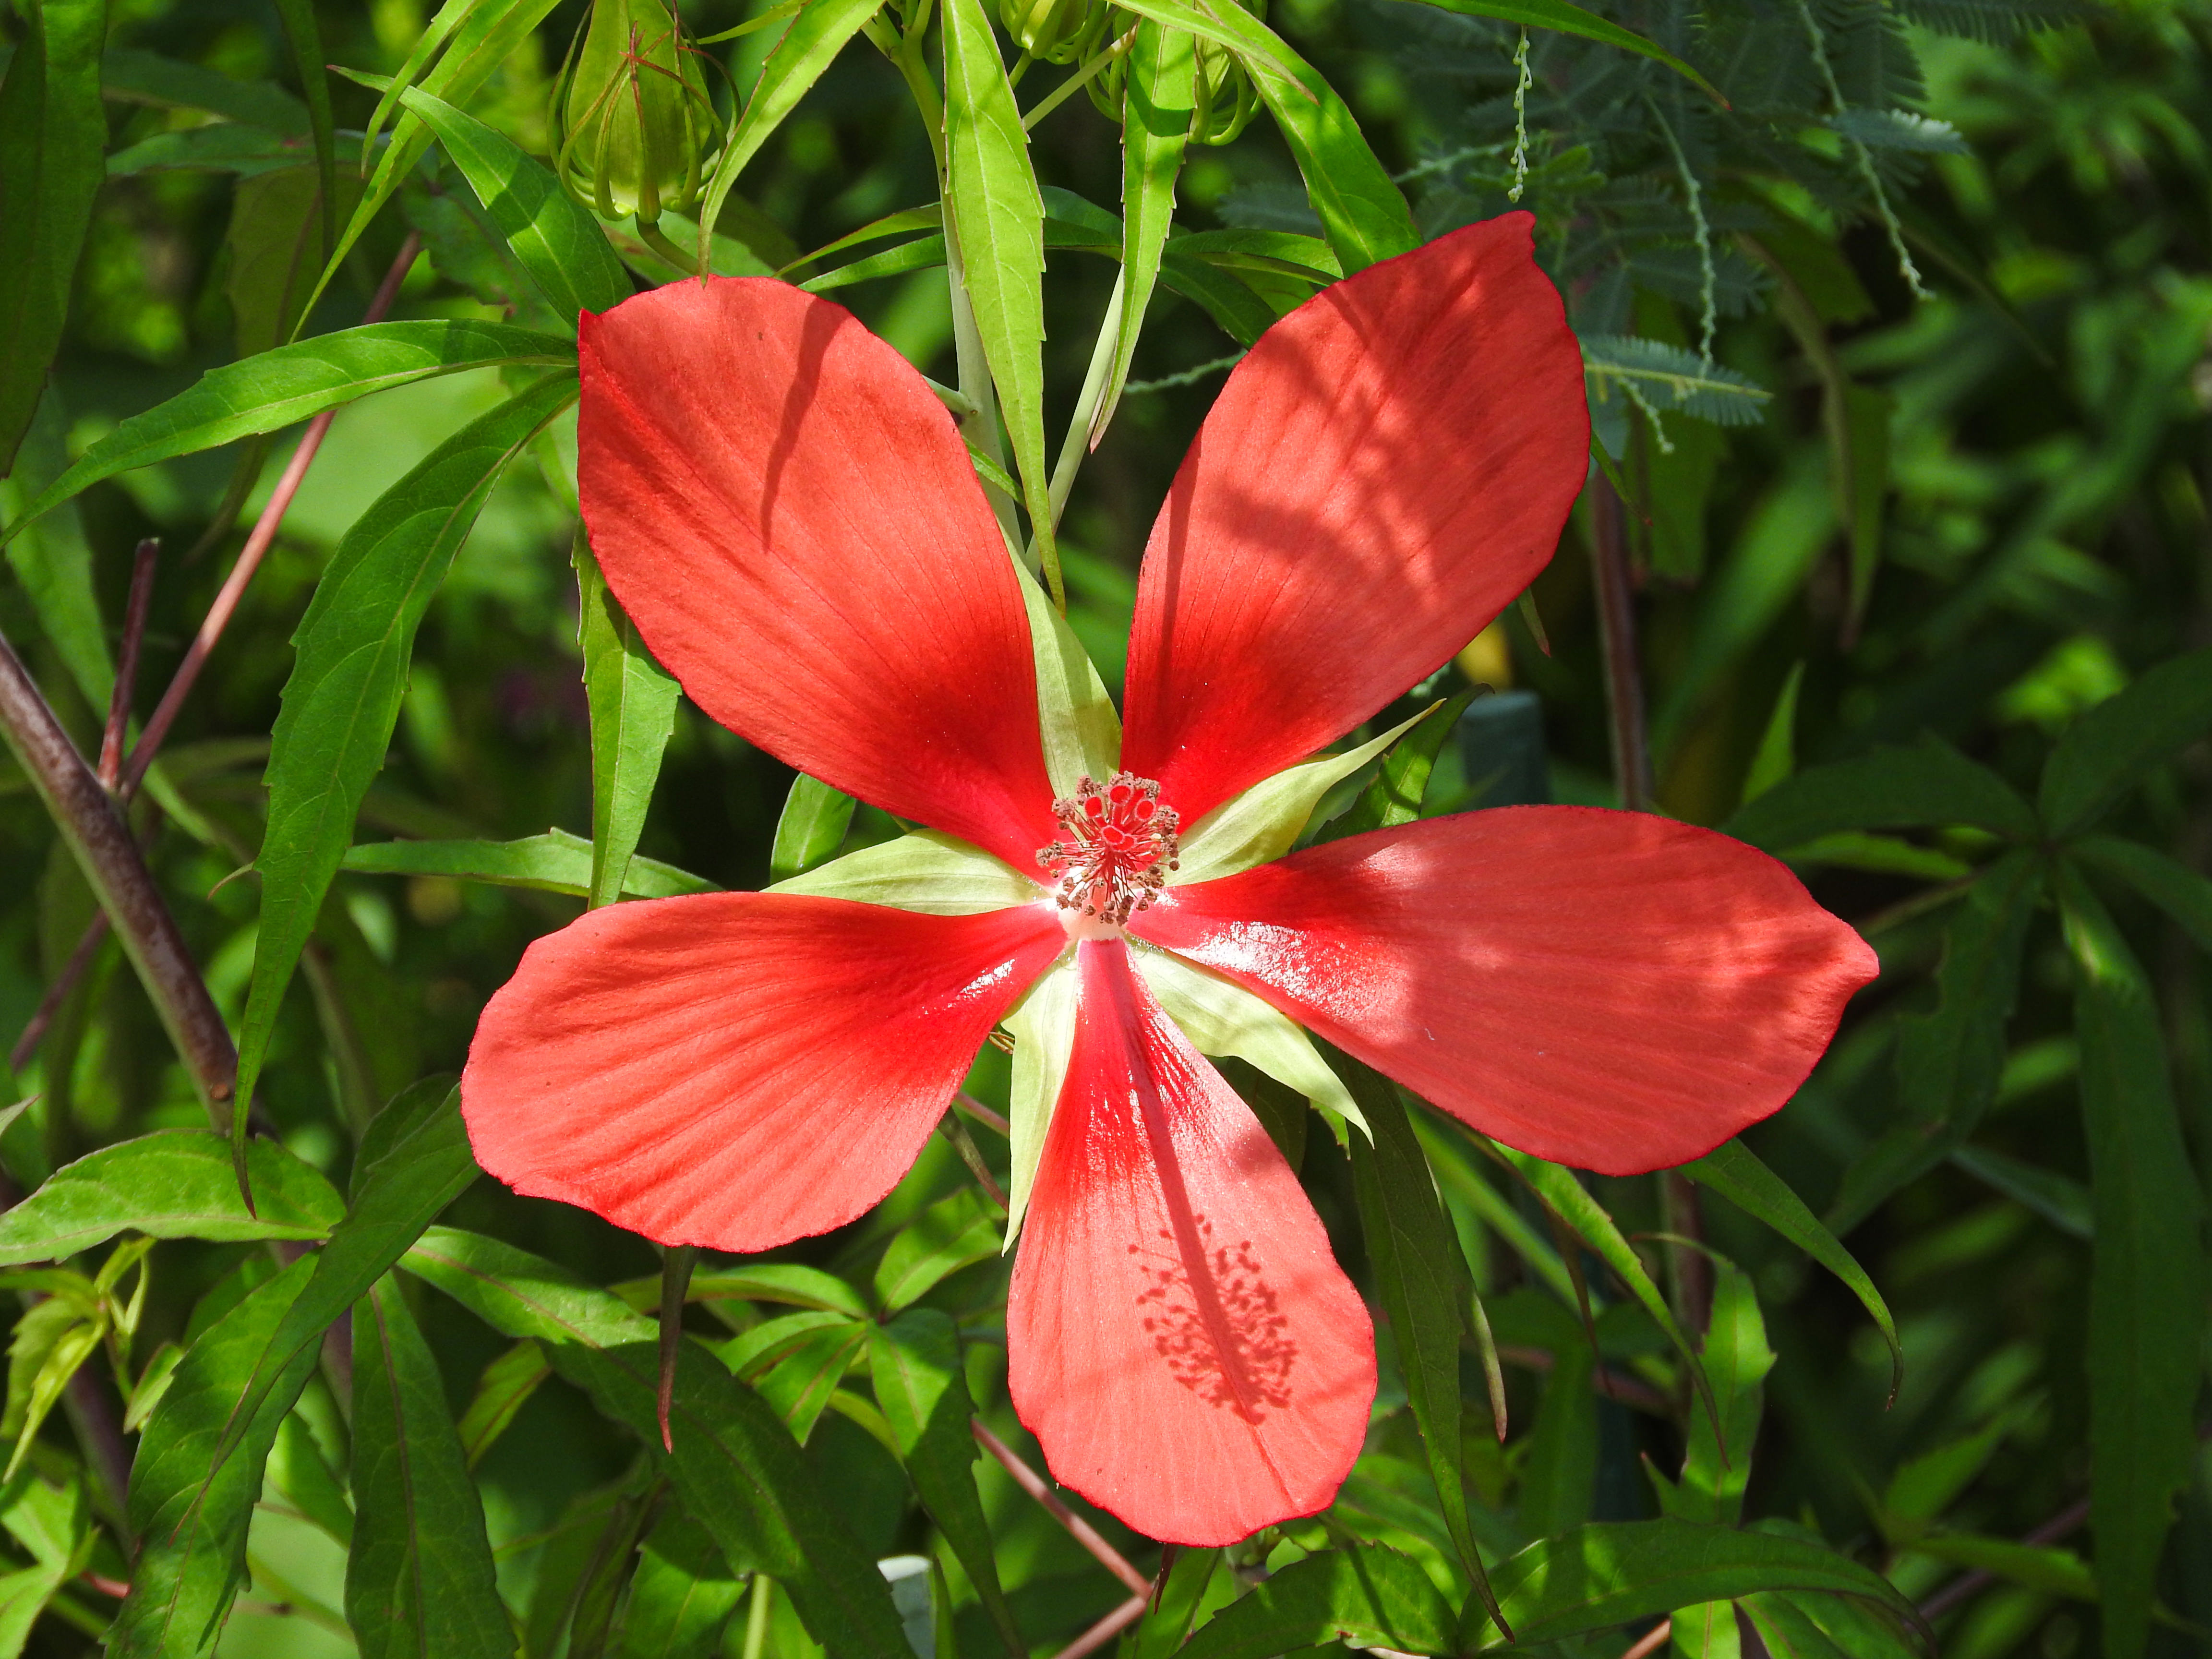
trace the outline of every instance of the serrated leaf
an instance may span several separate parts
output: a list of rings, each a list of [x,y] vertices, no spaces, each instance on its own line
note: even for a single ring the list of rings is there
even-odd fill
[[[543,835],[511,841],[398,841],[356,844],[347,850],[338,866],[343,871],[374,874],[443,876],[583,897],[590,894],[592,843],[568,832],[553,829]],[[633,855],[625,873],[622,890],[627,897],[657,898],[720,890],[704,878],[656,860]]]
[[[1056,597],[1059,588],[1043,424],[1042,340],[1043,206],[1030,159],[1027,134],[989,21],[977,0],[945,0],[942,9],[945,77],[945,145],[948,233],[957,240],[963,279],[1007,430],[1040,557]]]
[[[883,1308],[894,1312],[908,1305],[947,1276],[999,1252],[1001,1220],[974,1187],[964,1186],[930,1206],[894,1237],[878,1268],[874,1283]]]
[[[2080,1084],[2095,1219],[2087,1349],[2090,1382],[2091,1518],[2102,1606],[2104,1651],[2116,1659],[2136,1659],[2147,1643],[2154,1588],[2173,1495],[2190,1480],[2196,1443],[2192,1413],[2201,1373],[2208,1275],[2198,1239],[2203,1208],[2178,1119],[2156,993],[2107,911],[2076,873],[2062,866],[2057,882],[2066,939],[2075,968],[2075,1021],[2081,1051]]]
[[[246,1005],[239,1035],[238,1097],[251,1099],[275,1026],[283,995],[351,839],[355,813],[383,760],[398,714],[416,629],[454,556],[507,465],[578,394],[574,375],[556,374],[525,389],[448,439],[372,505],[342,540],[295,636],[295,660],[275,728],[268,770],[269,820],[256,866],[261,876],[260,924]]]
[[[1724,832],[1770,851],[1781,852],[1836,831],[1968,824],[2015,840],[2033,841],[2040,830],[2033,808],[1998,775],[1932,736],[1910,748],[1881,748],[1867,756],[1799,771],[1747,805],[1722,826]]]
[[[855,799],[803,773],[795,775],[777,824],[770,852],[771,880],[780,884],[822,864],[836,854],[846,837],[856,805]]]
[[[601,1411],[632,1430],[652,1457],[664,1462],[686,1510],[713,1534],[728,1559],[749,1563],[789,1590],[811,1633],[837,1659],[878,1659],[904,1651],[902,1631],[881,1575],[827,1504],[790,1434],[763,1402],[693,1342],[681,1346],[671,1421],[674,1451],[661,1455],[658,1407],[659,1349],[656,1325],[610,1293],[496,1240],[436,1228],[410,1250],[404,1265],[506,1335],[538,1340],[556,1370],[590,1395]]]
[[[97,482],[155,462],[228,444],[240,438],[278,430],[370,393],[435,376],[487,367],[520,368],[574,364],[573,341],[501,324],[471,321],[403,321],[368,325],[315,337],[206,372],[191,388],[144,413],[127,419],[92,446],[9,525],[2,540],[12,538],[28,522]]]
[[[633,289],[594,216],[564,191],[556,176],[505,136],[421,88],[402,91],[401,102],[427,125],[477,197],[492,222],[559,318],[571,323],[581,311],[605,312],[631,295]]]
[[[1662,413],[1680,412],[1722,426],[1747,426],[1762,422],[1772,393],[1735,371],[1706,361],[1684,348],[1644,337],[1593,334],[1579,339],[1586,373],[1596,398],[1605,399],[1612,385],[1626,386],[1644,404]]]
[[[2126,790],[2182,747],[2212,727],[2212,650],[2202,650],[2171,659],[2146,672],[2126,689],[2081,715],[2063,735],[2045,768],[2038,800],[2045,827],[2054,838],[2068,838],[2090,827]]]
[[[346,1613],[365,1659],[435,1655],[440,1659],[513,1659],[514,1638],[498,1593],[483,1510],[447,1406],[438,1366],[394,1282],[386,1276],[358,1304],[355,1313],[351,1481],[356,1514],[345,1583]]]
[[[21,12],[23,34],[0,86],[0,198],[8,207],[0,222],[0,312],[9,325],[8,349],[0,355],[0,477],[7,473],[45,389],[48,368],[62,340],[76,271],[104,172],[106,123],[100,96],[101,52],[106,33],[106,0],[46,0]]]
[[[1864,1270],[1791,1188],[1737,1139],[1731,1139],[1698,1160],[1682,1166],[1682,1172],[1721,1196],[1810,1255],[1851,1290],[1876,1324],[1890,1352],[1893,1365],[1892,1397],[1902,1383],[1904,1356],[1894,1323],[1885,1301]]]
[[[653,658],[604,580],[580,525],[572,548],[580,593],[579,636],[590,720],[592,790],[592,908],[614,902],[622,896],[670,735],[681,687]]]
[[[165,1130],[102,1148],[59,1170],[29,1196],[0,1216],[0,1262],[61,1260],[130,1231],[164,1238],[192,1237],[220,1242],[323,1238],[344,1218],[344,1201],[325,1177],[274,1140],[251,1140],[247,1153],[257,1210],[248,1212],[239,1191],[228,1139],[212,1130]]]

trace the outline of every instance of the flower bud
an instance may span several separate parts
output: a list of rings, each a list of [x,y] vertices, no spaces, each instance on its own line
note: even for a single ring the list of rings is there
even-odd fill
[[[1109,8],[1102,0],[1000,0],[1000,18],[1021,50],[1035,59],[1057,64],[1072,64],[1090,56],[1103,36]]]
[[[1257,112],[1261,102],[1248,75],[1228,49],[1201,37],[1194,42],[1194,114],[1188,138],[1193,143],[1223,146],[1240,135]],[[1111,120],[1123,118],[1126,58],[1117,57],[1091,81],[1087,88],[1095,106]],[[1265,20],[1267,0],[1238,0],[1252,15]],[[1116,32],[1130,27],[1136,20],[1117,13],[1112,24]]]
[[[665,209],[681,211],[696,200],[720,127],[704,83],[701,53],[690,46],[665,0],[594,0],[586,21],[555,86],[552,110],[557,171],[568,190],[604,219],[617,220],[633,215],[649,227]]]

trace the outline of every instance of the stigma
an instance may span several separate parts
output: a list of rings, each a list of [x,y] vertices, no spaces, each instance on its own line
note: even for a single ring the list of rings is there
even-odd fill
[[[1165,884],[1167,872],[1177,868],[1179,817],[1174,809],[1160,803],[1158,783],[1121,771],[1103,785],[1085,775],[1072,796],[1054,801],[1052,812],[1067,836],[1037,850],[1036,860],[1054,880],[1054,895],[1060,909],[1117,929],[1152,903]]]

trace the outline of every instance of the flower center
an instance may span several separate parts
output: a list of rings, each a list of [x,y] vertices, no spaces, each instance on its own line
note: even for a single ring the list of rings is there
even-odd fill
[[[1166,872],[1177,867],[1179,816],[1173,808],[1160,804],[1158,783],[1121,771],[1103,785],[1085,775],[1073,796],[1054,801],[1053,812],[1068,836],[1037,850],[1037,861],[1055,880],[1054,892],[1059,907],[1119,927],[1152,902],[1165,883]]]

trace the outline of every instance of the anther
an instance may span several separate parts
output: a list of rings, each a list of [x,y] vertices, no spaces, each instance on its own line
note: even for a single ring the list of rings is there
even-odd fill
[[[1054,802],[1054,816],[1069,836],[1038,850],[1037,862],[1057,879],[1054,893],[1058,906],[1121,927],[1134,911],[1149,908],[1165,884],[1165,872],[1177,868],[1179,815],[1158,800],[1158,784],[1123,771],[1103,785],[1085,775],[1073,795]]]

